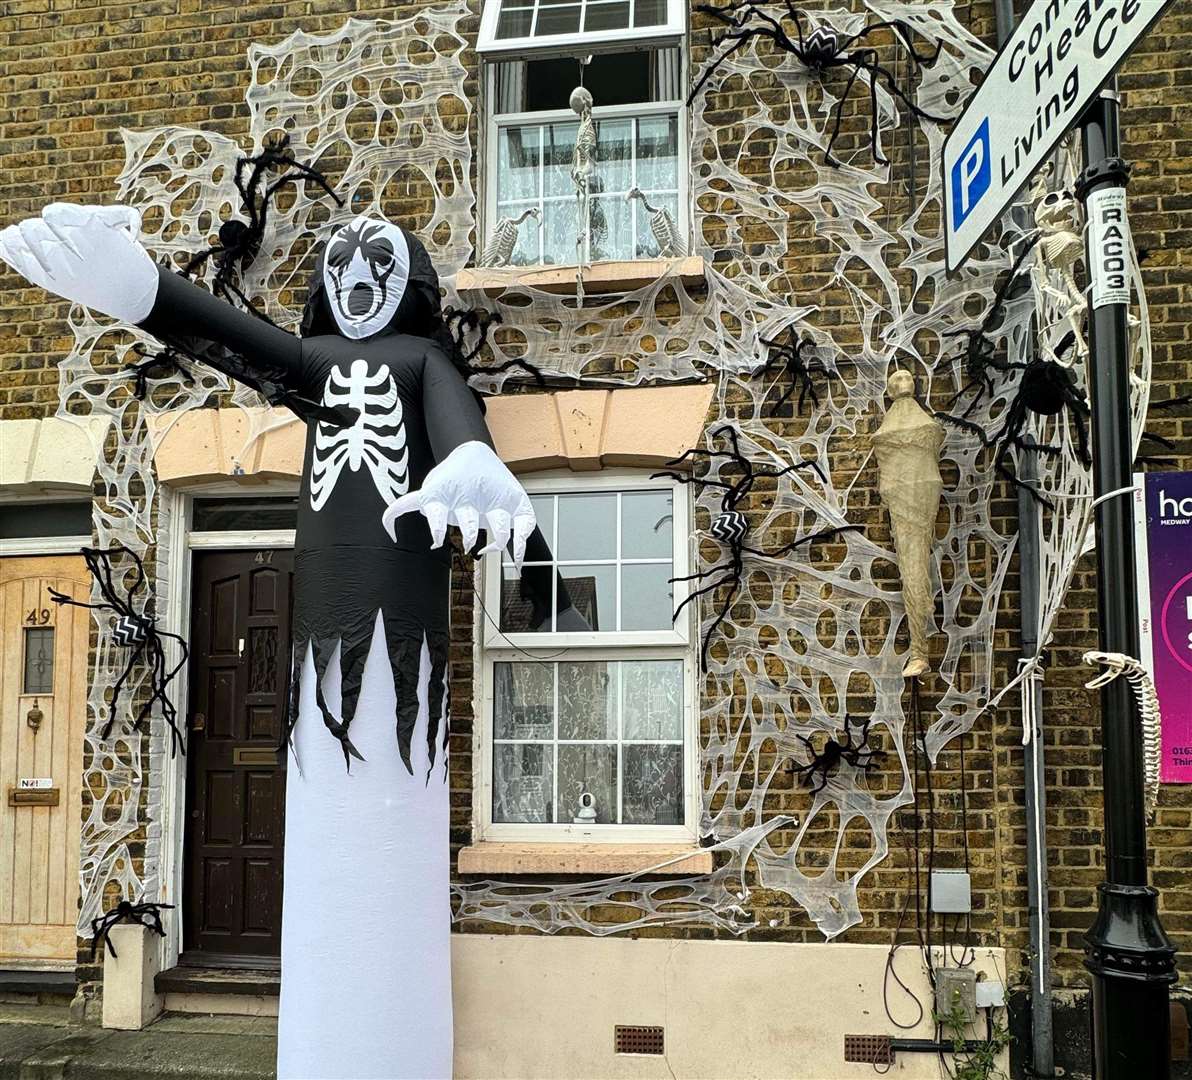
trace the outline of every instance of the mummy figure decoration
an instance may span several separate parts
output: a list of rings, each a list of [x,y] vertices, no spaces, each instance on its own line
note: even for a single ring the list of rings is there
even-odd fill
[[[712,40],[716,55],[690,93],[689,105],[716,71],[751,40],[768,40],[775,50],[793,55],[807,69],[822,78],[832,69],[845,68],[851,72],[835,105],[832,132],[825,149],[825,163],[833,167],[841,165],[832,152],[840,132],[844,106],[858,78],[864,73],[870,92],[869,142],[874,161],[885,166],[889,162],[880,149],[878,85],[884,83],[892,97],[919,119],[942,123],[946,118],[930,114],[915,103],[909,92],[899,85],[893,72],[879,61],[878,45],[883,34],[891,35],[895,47],[901,49],[908,77],[915,77],[925,65],[934,62],[939,52],[921,53],[916,48],[910,26],[894,19],[870,23],[852,35],[840,33],[825,24],[805,31],[806,15],[786,0],[785,9],[776,16],[760,0],[730,0],[722,7],[700,3],[695,10],[712,17],[727,28]]]
[[[481,256],[481,263],[484,267],[495,268],[509,266],[516,248],[521,224],[531,217],[540,223],[541,213],[539,207],[530,207],[516,218],[504,217],[499,220],[493,230],[492,235]]]
[[[664,207],[654,207],[648,200],[646,196],[637,186],[632,186],[625,196],[627,201],[640,200],[644,209],[649,216],[649,224],[652,236],[662,258],[681,258],[687,254],[687,246],[669,210]]]
[[[1052,170],[1049,164],[1037,173],[1032,183],[1031,194],[1034,201],[1034,219],[1040,235],[1034,248],[1036,282],[1041,292],[1052,295],[1062,307],[1074,337],[1076,349],[1073,361],[1079,362],[1088,355],[1088,347],[1082,332],[1087,303],[1074,275],[1075,266],[1085,253],[1081,232],[1079,204],[1074,195],[1066,190],[1047,192],[1047,180]],[[1060,283],[1060,288],[1053,283],[1057,278]]]
[[[33,283],[127,323],[291,405],[307,420],[307,436],[295,544],[295,599],[287,782],[278,1074],[279,1078],[450,1077],[452,1073],[448,797],[445,759],[450,551],[444,544],[449,526],[458,526],[466,550],[511,548],[519,565],[528,544],[549,559],[527,495],[495,453],[478,402],[451,360],[430,339],[441,327],[437,274],[419,240],[385,220],[357,217],[330,236],[311,278],[300,338],[257,318],[155,263],[138,241],[140,216],[131,208],[54,204],[41,215],[0,231],[0,258]],[[550,575],[537,575],[522,588],[545,587],[550,605]]]
[[[571,177],[577,195],[577,232],[576,241],[577,263],[577,306],[583,306],[583,271],[586,261],[591,221],[590,198],[595,167],[597,139],[596,129],[592,114],[593,100],[591,93],[582,85],[572,91],[569,101],[570,106],[580,119],[575,141]]]

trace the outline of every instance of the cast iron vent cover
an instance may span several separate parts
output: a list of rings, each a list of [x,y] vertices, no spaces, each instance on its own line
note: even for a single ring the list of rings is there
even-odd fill
[[[614,1031],[615,1054],[635,1054],[658,1055],[664,1054],[664,1030],[662,1026],[638,1026],[616,1025]]]
[[[849,1034],[844,1036],[844,1060],[848,1062],[887,1065],[894,1063],[894,1056],[889,1035],[869,1035]]]

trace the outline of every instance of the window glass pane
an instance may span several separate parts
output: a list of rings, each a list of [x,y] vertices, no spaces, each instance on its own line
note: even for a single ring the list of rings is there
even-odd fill
[[[560,745],[559,750],[559,820],[564,823],[587,824],[608,824],[617,822],[616,745]],[[582,812],[585,808],[594,811],[595,819]]]
[[[666,49],[655,52],[650,50],[622,51],[595,54],[583,72],[583,83],[591,92],[597,108],[661,100],[673,100],[680,96],[671,85],[666,85],[666,95],[660,96],[661,85],[658,79],[650,77],[655,55],[672,57],[666,72],[678,72],[678,49]],[[516,109],[508,106],[516,99],[506,76],[502,75],[498,112],[558,110],[568,110],[570,93],[580,82],[578,57],[571,56],[525,60],[524,96]],[[510,65],[506,62],[499,65],[502,71]]]
[[[91,536],[91,504],[89,500],[38,503],[30,502],[0,504],[0,539],[17,539],[34,537]]]
[[[635,0],[634,7],[634,25],[638,27],[655,26],[664,24],[666,20],[666,0]]]
[[[616,631],[616,577],[617,569],[615,565],[579,565],[562,567],[560,571],[574,607],[586,620],[593,631]]]
[[[23,689],[23,694],[53,694],[55,632],[53,627],[24,627],[24,643],[25,647]]]
[[[620,664],[624,707],[623,736],[626,740],[683,740],[682,710],[683,706],[683,666],[681,660],[670,661],[631,661]]]
[[[556,558],[562,561],[585,559],[612,559],[616,557],[617,496],[612,493],[563,495],[558,500],[559,519]]]
[[[261,530],[291,530],[296,528],[298,496],[285,496],[255,499],[195,499],[193,507],[193,530],[198,531]]]
[[[548,5],[545,1],[539,10],[534,36],[546,36],[578,32],[581,8],[579,4],[557,5]]]
[[[501,128],[498,152],[499,166],[498,211],[500,217],[509,216],[516,217],[528,205],[537,205],[541,155],[540,125],[532,125]],[[528,218],[523,224],[529,232],[530,222]]]
[[[660,192],[674,192],[677,188],[677,171],[676,160],[678,148],[677,118],[673,116],[650,116],[639,119],[637,127],[637,185],[647,196],[652,205],[660,205],[654,194]]]
[[[496,739],[526,739],[545,740],[553,738],[554,682],[554,665],[550,663],[500,663],[494,665],[494,735]]]
[[[558,666],[559,692],[559,738],[563,740],[578,739],[607,740],[617,738],[616,700],[616,665],[608,662],[560,662]]]
[[[494,748],[493,822],[549,822],[554,820],[553,769],[553,747],[549,744],[497,744]]]
[[[585,31],[598,31],[625,28],[629,26],[629,0],[615,0],[609,3],[597,3],[589,2],[586,9],[585,22]]]
[[[499,629],[504,633],[527,632],[547,632],[551,631],[550,579],[554,574],[552,566],[523,566],[521,578],[511,564],[503,568],[502,575]],[[546,578],[541,589],[531,588],[526,578]]]
[[[622,529],[621,552],[623,558],[660,558],[671,559],[673,550],[673,502],[671,491],[623,492],[621,499]]]
[[[595,186],[596,192],[624,195],[631,187],[631,165],[633,154],[633,121],[629,119],[599,120],[597,124],[596,178],[599,182]]]
[[[571,240],[574,249],[576,202],[575,188],[570,175],[578,124],[569,122],[546,125],[544,133],[543,154],[545,172],[544,181],[544,193],[546,197],[557,196],[566,197],[569,203]]]
[[[626,745],[623,749],[624,773],[622,784],[622,823],[630,824],[678,825],[683,821],[682,802],[683,796],[682,773],[683,748],[679,745]]]
[[[673,587],[668,580],[673,574],[671,563],[661,564],[626,564],[621,567],[622,608],[620,630],[661,630],[670,628],[673,623]]]
[[[533,13],[532,9],[515,9],[503,6],[498,21],[495,37],[499,39],[519,38],[529,36],[531,31]]]

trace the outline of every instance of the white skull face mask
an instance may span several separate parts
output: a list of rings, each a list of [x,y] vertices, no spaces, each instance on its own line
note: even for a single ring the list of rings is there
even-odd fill
[[[360,216],[339,230],[330,240],[323,266],[323,282],[331,312],[341,333],[350,339],[361,339],[382,331],[393,318],[407,287],[410,263],[409,247],[405,235],[398,226],[381,220]]]

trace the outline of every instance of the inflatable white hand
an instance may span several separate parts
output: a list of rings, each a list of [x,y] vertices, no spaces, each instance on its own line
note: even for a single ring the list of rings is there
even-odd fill
[[[158,271],[151,257],[138,241],[140,215],[134,208],[122,206],[87,206],[55,202],[46,207],[40,217],[30,218],[0,231],[0,259],[29,281],[63,298],[82,304],[104,314],[134,324],[145,320],[152,310],[158,287]]]
[[[448,525],[453,524],[460,528],[465,550],[469,550],[476,544],[482,516],[489,540],[483,552],[504,550],[512,535],[514,562],[520,566],[525,554],[526,541],[537,525],[530,499],[518,481],[490,447],[478,440],[459,445],[428,473],[420,490],[403,495],[387,507],[381,520],[391,537],[395,537],[395,521],[399,516],[417,510],[425,516],[432,534],[433,547],[442,546]]]

